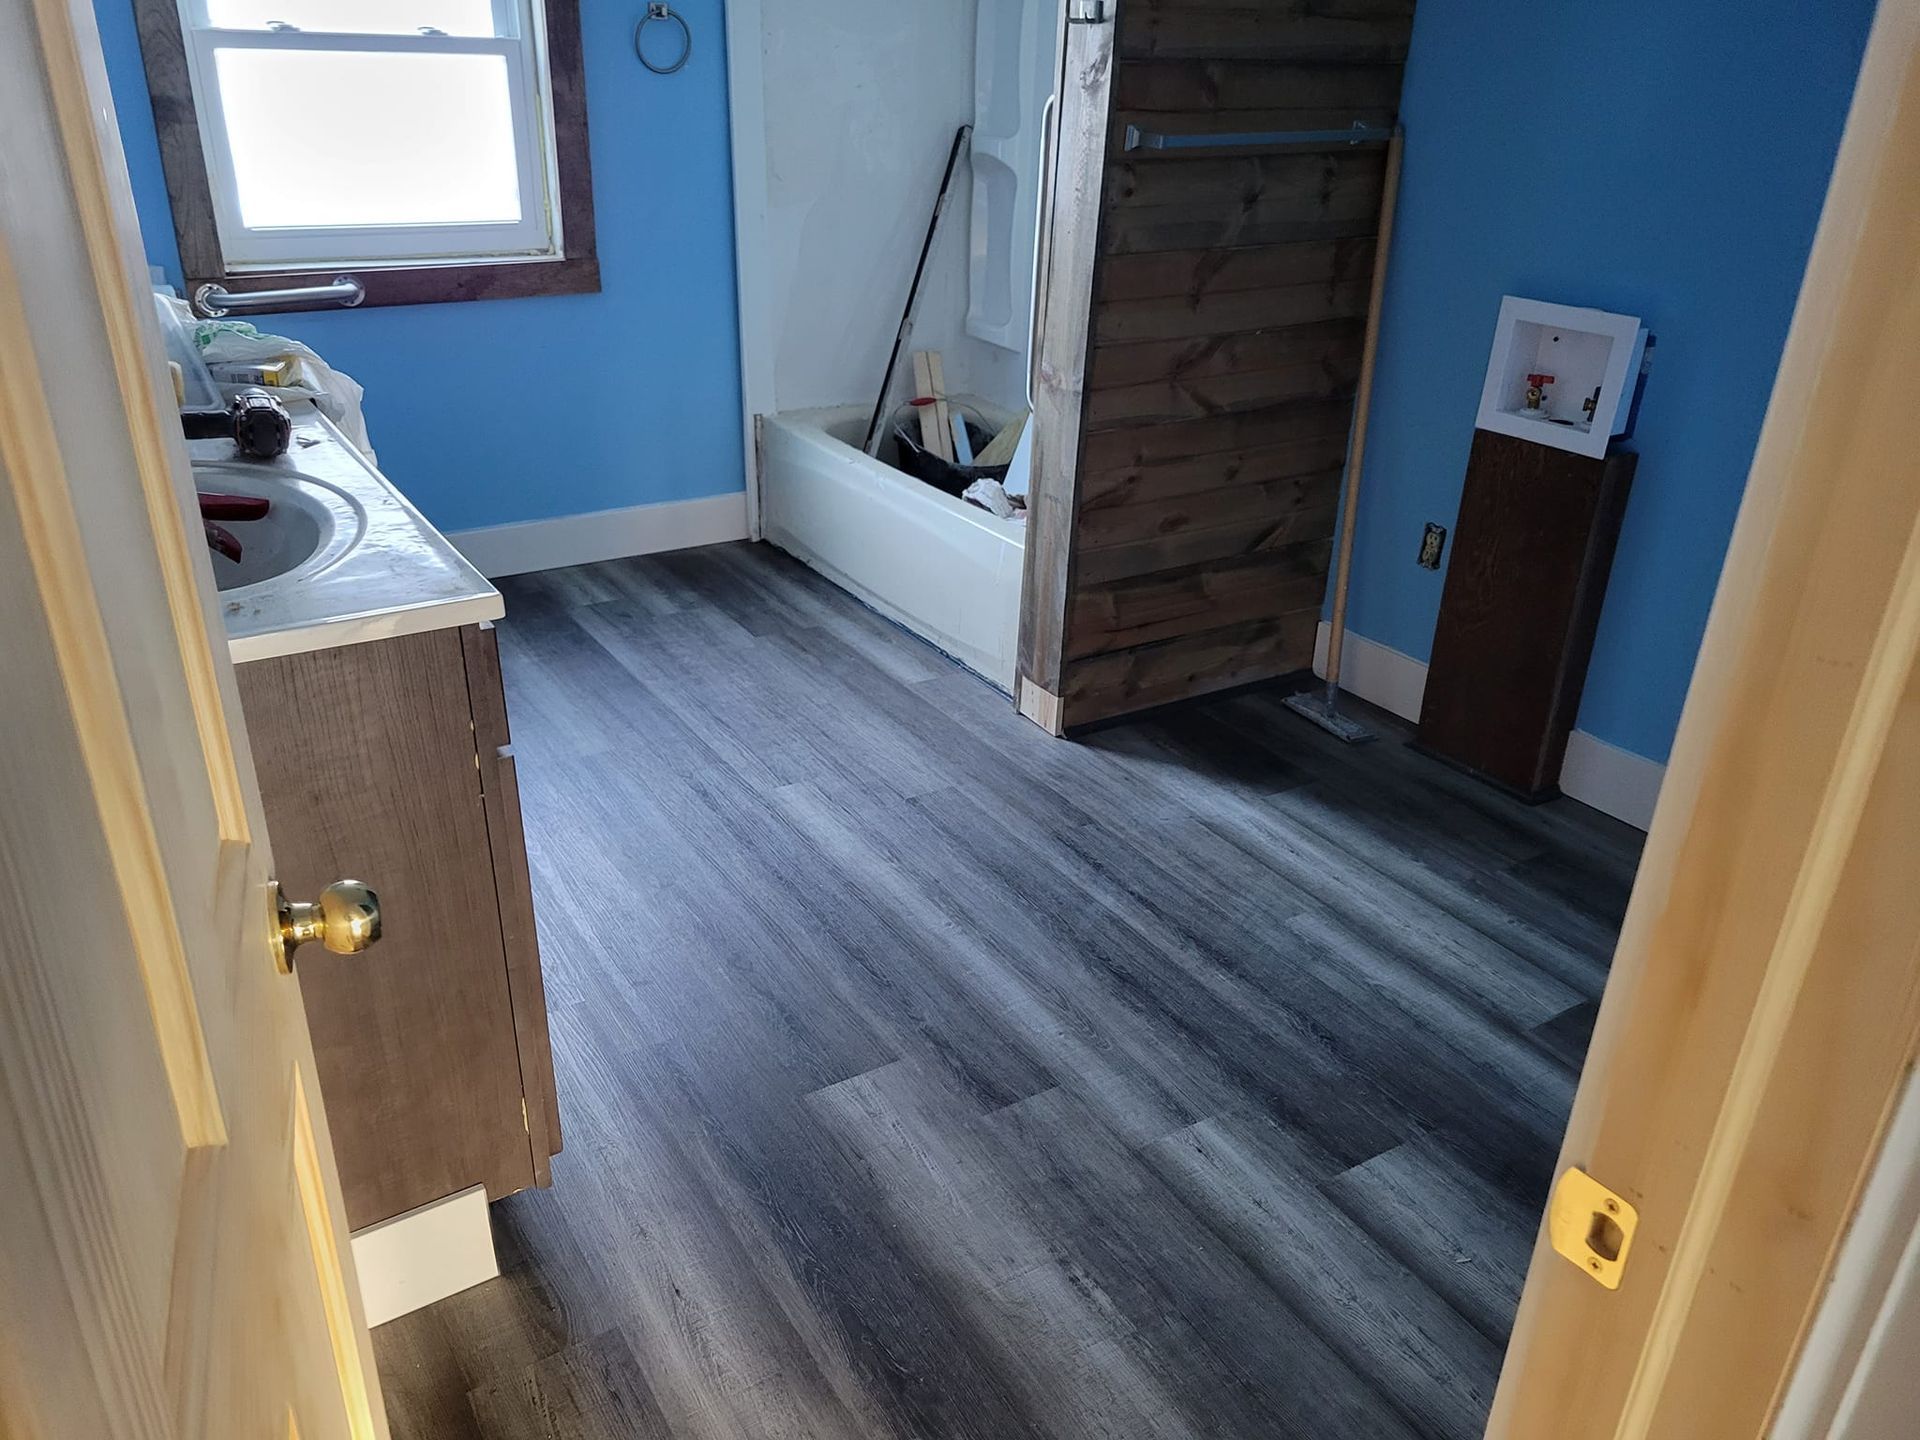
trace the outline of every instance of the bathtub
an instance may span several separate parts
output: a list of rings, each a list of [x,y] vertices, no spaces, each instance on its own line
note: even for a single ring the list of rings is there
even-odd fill
[[[760,514],[764,537],[1011,695],[1015,681],[1025,535],[1024,521],[1003,520],[870,458],[859,449],[869,416],[861,407],[783,413],[763,418],[760,439]],[[881,453],[891,454],[890,438]]]

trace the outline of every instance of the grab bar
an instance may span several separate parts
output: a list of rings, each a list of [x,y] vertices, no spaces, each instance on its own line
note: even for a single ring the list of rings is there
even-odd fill
[[[365,286],[355,277],[343,274],[328,284],[319,286],[234,292],[217,283],[202,284],[193,293],[193,308],[204,317],[219,318],[233,311],[251,312],[273,310],[295,305],[331,303],[350,308],[360,305],[365,297]]]
[[[1039,212],[1034,239],[1029,325],[1029,348],[1026,379],[1026,398],[1029,411],[1035,411],[1046,308],[1046,291],[1050,277],[1050,243],[1053,219],[1053,184],[1056,170],[1058,97],[1057,93],[1048,95],[1042,111],[1042,160],[1039,199]]]
[[[1394,135],[1391,127],[1371,126],[1357,120],[1351,128],[1260,132],[1171,135],[1144,130],[1130,123],[1125,131],[1123,148],[1127,151],[1144,150],[1158,151],[1241,146],[1386,143]]]

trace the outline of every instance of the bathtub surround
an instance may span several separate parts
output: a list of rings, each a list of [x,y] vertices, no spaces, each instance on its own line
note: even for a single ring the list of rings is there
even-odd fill
[[[1676,5],[1626,0],[1585,8],[1420,0],[1400,108],[1407,130],[1404,188],[1386,303],[1350,613],[1353,632],[1425,666],[1445,577],[1415,564],[1423,524],[1453,525],[1501,295],[1520,294],[1643,316],[1659,341],[1632,448],[1642,454],[1567,766],[1590,740],[1657,764],[1666,758],[1758,436],[1873,12],[1871,0],[1805,6],[1784,0]]]
[[[675,0],[696,36],[691,62],[672,78],[649,75],[632,55],[632,14],[622,7],[581,7],[602,289],[598,294],[259,317],[260,327],[304,340],[367,387],[367,418],[384,468],[439,529],[488,557],[519,547],[495,572],[607,557],[603,544],[618,536],[622,555],[669,547],[678,535],[710,533],[719,510],[744,511],[745,446],[741,431],[728,146],[725,23],[722,0]],[[98,0],[97,13],[149,261],[179,284],[180,270],[130,0]],[[731,507],[705,503],[729,495]]]
[[[758,295],[765,312],[746,328],[746,390],[762,415],[862,403],[870,406],[897,327],[956,127],[975,120],[976,0],[904,7],[895,0],[839,0],[827,6],[782,5],[762,0],[734,0],[728,18],[736,38],[757,33],[757,49],[740,48],[730,59],[742,297]],[[973,178],[964,166],[928,266],[911,348],[941,351],[951,392],[976,394],[1005,409],[1025,404],[1024,355],[977,338],[966,329]]]

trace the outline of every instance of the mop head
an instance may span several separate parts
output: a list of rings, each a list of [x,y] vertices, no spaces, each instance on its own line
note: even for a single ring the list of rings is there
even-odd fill
[[[1286,697],[1283,703],[1289,708],[1346,743],[1360,743],[1375,739],[1374,733],[1355,720],[1340,713],[1335,703],[1338,692],[1335,687],[1329,686],[1322,690],[1302,691]]]

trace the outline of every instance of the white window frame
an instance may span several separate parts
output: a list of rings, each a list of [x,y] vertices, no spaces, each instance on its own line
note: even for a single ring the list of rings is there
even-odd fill
[[[492,0],[494,36],[220,28],[209,22],[206,0],[179,0],[179,17],[222,258],[230,274],[341,267],[392,268],[557,259],[564,255],[543,3],[538,0]],[[499,55],[506,60],[519,185],[520,219],[516,222],[456,225],[400,224],[329,227],[249,227],[240,216],[234,167],[214,64],[216,49]],[[293,156],[293,164],[325,164],[324,152]]]

